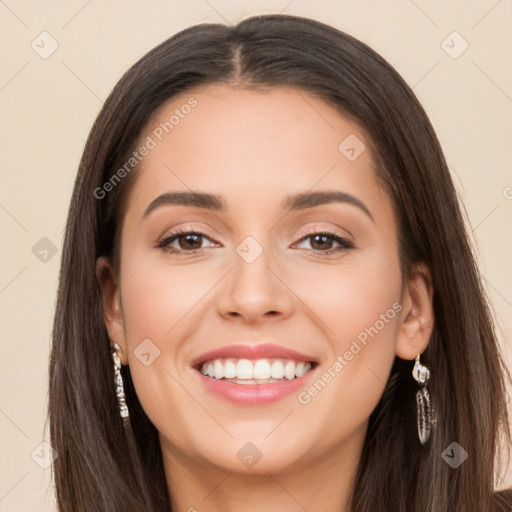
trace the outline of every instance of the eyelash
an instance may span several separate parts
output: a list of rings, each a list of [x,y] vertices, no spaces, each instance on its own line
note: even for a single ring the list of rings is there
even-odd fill
[[[320,250],[308,249],[305,250],[318,253],[322,256],[343,252],[355,248],[354,244],[347,239],[334,232],[325,229],[323,230],[316,230],[303,232],[298,235],[300,237],[299,242],[305,239],[318,235],[325,235],[341,245],[341,247],[333,249],[329,249],[324,251]],[[170,253],[179,255],[184,253],[191,254],[195,254],[203,249],[194,249],[187,251],[170,247],[170,243],[178,239],[183,236],[191,234],[199,235],[209,239],[207,234],[197,230],[188,230],[179,228],[179,230],[168,235],[157,244],[156,247]]]

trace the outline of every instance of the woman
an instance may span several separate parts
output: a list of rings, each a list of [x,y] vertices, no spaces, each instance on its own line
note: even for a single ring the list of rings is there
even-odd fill
[[[77,177],[66,229],[50,366],[50,422],[57,496],[61,511],[267,510],[418,512],[499,510],[504,496],[493,493],[496,456],[510,444],[505,387],[506,371],[447,165],[428,118],[409,87],[389,64],[363,43],[315,20],[285,15],[252,16],[235,26],[204,24],[183,30],[144,56],[123,76],[105,103],[91,131]]]

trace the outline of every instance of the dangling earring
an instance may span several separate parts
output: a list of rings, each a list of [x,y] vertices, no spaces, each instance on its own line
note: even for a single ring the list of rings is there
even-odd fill
[[[121,374],[121,364],[118,352],[119,352],[120,348],[118,344],[114,343],[112,347],[112,354],[114,362],[115,383],[116,389],[116,393],[118,401],[120,411],[120,415],[123,419],[128,418],[129,414],[128,408],[126,404],[122,375]]]
[[[412,373],[415,380],[419,383],[420,387],[416,394],[417,408],[417,416],[418,434],[420,442],[423,446],[427,442],[430,436],[432,425],[432,408],[431,399],[428,391],[426,385],[430,378],[430,370],[425,366],[420,363],[420,354],[418,354],[415,360],[415,364]]]
[[[123,381],[121,373],[121,364],[119,356],[120,346],[114,342],[111,348],[114,362],[114,366],[116,393],[119,406],[120,416],[122,417],[124,429],[126,436],[128,451],[135,473],[137,480],[139,483],[145,503],[150,504],[152,500],[147,491],[145,480],[145,476],[139,456],[139,452],[130,421],[128,408],[126,404]]]

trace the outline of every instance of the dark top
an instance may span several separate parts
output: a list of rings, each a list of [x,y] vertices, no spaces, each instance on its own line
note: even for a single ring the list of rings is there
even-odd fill
[[[500,491],[499,491],[494,494],[495,501],[496,507],[496,512],[512,512],[512,488]]]

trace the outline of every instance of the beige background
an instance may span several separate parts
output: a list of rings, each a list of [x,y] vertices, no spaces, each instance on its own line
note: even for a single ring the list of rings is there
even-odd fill
[[[284,12],[307,16],[326,22],[363,40],[390,61],[413,88],[433,122],[444,149],[457,186],[466,205],[482,272],[499,321],[501,341],[510,367],[512,363],[511,339],[512,317],[512,229],[512,179],[510,149],[512,138],[512,0],[455,1],[399,0],[326,1],[288,0],[248,1],[209,0],[137,2],[133,0],[103,2],[80,0],[64,1],[0,0],[1,67],[0,72],[1,141],[0,216],[3,261],[0,267],[1,351],[0,446],[0,509],[5,512],[55,511],[48,470],[40,467],[49,456],[48,448],[38,446],[43,441],[47,399],[47,363],[63,232],[72,187],[86,136],[107,94],[126,69],[151,48],[179,30],[199,22],[234,22],[257,13]],[[52,37],[59,46],[46,60],[40,56],[52,49]],[[511,473],[501,487],[512,482]],[[465,40],[469,46],[460,56]]]

